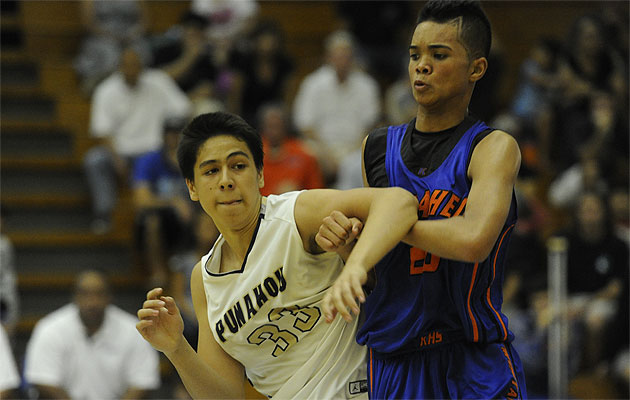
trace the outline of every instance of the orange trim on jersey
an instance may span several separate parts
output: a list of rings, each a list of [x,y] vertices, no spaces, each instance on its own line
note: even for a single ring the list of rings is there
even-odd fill
[[[515,225],[513,224],[507,228],[503,234],[499,242],[495,255],[493,265],[493,274],[491,283],[487,290],[487,302],[491,309],[492,309],[501,325],[503,333],[503,340],[507,340],[507,330],[499,314],[492,304],[490,297],[492,285],[494,281],[496,274],[496,264],[500,248],[505,237],[510,230]]]
[[[515,387],[519,392],[518,380],[516,377],[515,371],[513,365],[511,358],[504,344],[501,344],[501,349],[508,362],[508,365],[512,374],[514,382]]]
[[[477,342],[479,340],[479,336],[478,327],[471,308],[470,302],[471,296],[475,281],[477,271],[479,263],[477,262],[474,266],[470,287],[467,300],[467,305],[468,313],[472,323],[473,327],[473,342]]]
[[[370,348],[370,394],[374,393],[373,392],[373,357],[372,348]]]

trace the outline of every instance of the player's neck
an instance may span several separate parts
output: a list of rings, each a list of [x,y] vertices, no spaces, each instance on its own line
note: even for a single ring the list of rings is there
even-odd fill
[[[424,132],[439,132],[454,127],[463,121],[467,114],[467,110],[446,113],[440,112],[433,112],[419,108],[416,118],[415,128],[419,131]]]
[[[216,223],[224,238],[225,242],[222,247],[222,251],[221,272],[226,272],[240,268],[247,255],[251,243],[257,230],[259,218],[260,208],[258,209],[255,217],[250,218],[248,223],[240,229],[223,229]],[[266,197],[261,199],[263,205],[266,201]]]

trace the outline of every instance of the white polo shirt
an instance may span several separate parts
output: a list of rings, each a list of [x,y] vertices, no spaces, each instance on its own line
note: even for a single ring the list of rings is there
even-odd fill
[[[324,65],[306,77],[301,84],[294,103],[294,120],[297,127],[302,131],[313,130],[320,140],[329,146],[334,156],[339,159],[354,150],[361,147],[362,140],[380,117],[381,105],[378,83],[368,74],[356,69],[351,72],[344,83],[340,83],[334,69],[328,65]]]
[[[120,72],[116,72],[99,84],[95,90],[92,101],[90,127],[91,134],[95,137],[106,137],[111,135],[113,139],[114,150],[119,154],[125,156],[136,156],[143,153],[160,149],[163,142],[163,125],[166,118],[171,117],[187,117],[192,110],[192,104],[184,92],[180,89],[172,78],[162,71],[150,69],[142,72],[135,87],[129,87]]]
[[[55,311],[43,318],[37,323],[27,346],[25,362],[25,379],[28,383],[63,387],[73,399],[119,399],[131,387],[139,389],[156,389],[160,386],[159,363],[159,354],[140,336],[135,327],[138,318],[113,305],[107,307],[103,324],[99,330],[91,337],[87,336],[79,315],[78,307],[72,303]]]
[[[10,343],[4,327],[0,324],[0,391],[15,389],[20,386],[20,379]]]

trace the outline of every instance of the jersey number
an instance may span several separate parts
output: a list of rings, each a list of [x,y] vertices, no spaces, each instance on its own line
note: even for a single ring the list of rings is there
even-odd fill
[[[441,258],[418,248],[412,247],[410,249],[410,275],[416,275],[421,274],[425,272],[433,272],[437,270]]]
[[[272,355],[277,357],[287,350],[292,345],[299,341],[298,336],[287,329],[280,329],[276,324],[266,324],[260,326],[247,337],[250,344],[260,345],[268,339],[275,343]],[[309,307],[300,308],[298,305],[290,307],[273,309],[268,316],[269,321],[272,322],[291,316],[295,317],[293,327],[301,332],[307,332],[311,330],[320,318],[321,314],[320,310],[316,307],[311,308]]]

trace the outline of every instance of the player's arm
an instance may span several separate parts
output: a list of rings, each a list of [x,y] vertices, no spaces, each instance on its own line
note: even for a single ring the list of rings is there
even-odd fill
[[[337,211],[324,218],[315,239],[317,243],[324,251],[337,252],[346,262],[355,243],[355,240],[361,232],[363,225],[361,220],[355,217],[351,218]],[[362,174],[364,187],[369,187],[367,181],[363,157],[368,136],[363,139],[361,160]]]
[[[140,321],[136,326],[144,338],[152,344],[154,348],[163,352],[175,367],[189,394],[194,398],[218,398],[223,399],[244,397],[244,367],[227,354],[218,344],[213,337],[208,321],[206,299],[202,281],[201,266],[199,262],[194,268],[191,279],[191,288],[195,310],[199,326],[199,341],[196,353],[183,336],[183,322],[174,300],[170,297],[162,295],[162,289],[158,288],[150,291],[142,308],[138,313]]]
[[[355,314],[359,311],[356,300],[364,301],[362,286],[367,281],[367,272],[390,250],[402,239],[417,219],[417,199],[406,190],[399,188],[361,188],[344,191],[326,189],[306,191],[300,194],[295,205],[295,216],[296,224],[306,250],[315,253],[323,251],[314,239],[320,228],[321,221],[335,210],[348,217],[355,217],[365,221],[361,234],[347,260],[343,271],[327,295],[324,301],[324,314],[329,322],[338,310],[346,320],[352,319],[346,308],[350,307]]]
[[[506,132],[494,131],[480,142],[473,151],[468,171],[472,184],[463,215],[441,220],[419,220],[403,240],[411,245],[441,257],[469,262],[481,261],[487,258],[498,237],[509,211],[513,189],[520,166],[520,151],[516,140]]]

